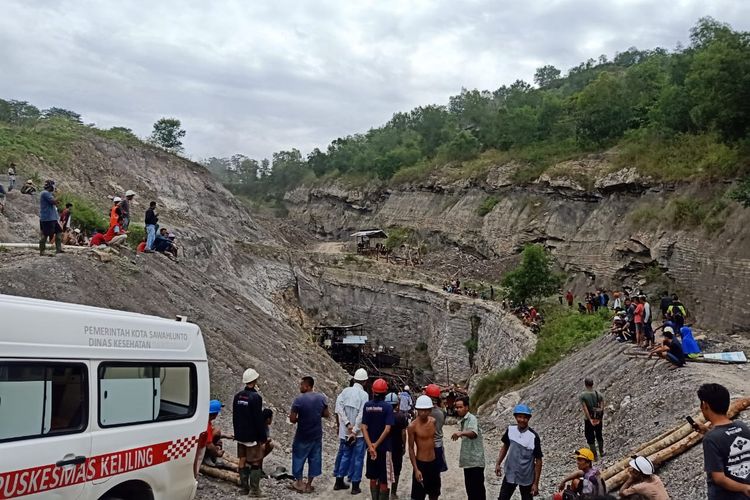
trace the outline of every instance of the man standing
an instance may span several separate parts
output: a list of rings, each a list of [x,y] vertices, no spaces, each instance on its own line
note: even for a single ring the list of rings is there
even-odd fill
[[[338,465],[334,471],[336,478],[334,490],[348,489],[343,477],[348,476],[352,486],[352,494],[361,493],[360,485],[365,452],[365,445],[361,430],[361,425],[364,405],[368,401],[369,397],[362,384],[368,380],[368,375],[366,369],[360,368],[354,373],[352,385],[341,392],[336,401],[335,411],[338,417],[339,433],[339,448],[336,461]]]
[[[120,203],[120,207],[122,219],[122,226],[124,231],[128,230],[130,219],[130,203],[132,202],[135,195],[135,191],[129,190],[125,194],[125,198]]]
[[[707,476],[707,500],[750,500],[750,428],[742,421],[731,421],[727,415],[730,404],[730,393],[724,386],[714,383],[701,385],[697,393],[702,413],[708,424],[694,424],[697,431],[705,434],[703,442],[704,465]]]
[[[417,399],[415,407],[417,414],[417,418],[411,422],[408,428],[408,447],[410,460],[413,470],[411,500],[423,500],[427,497],[431,500],[437,500],[440,495],[441,485],[440,466],[436,458],[434,442],[436,430],[435,425],[435,420],[431,415],[433,407],[432,399],[426,395],[422,395]]]
[[[155,201],[151,201],[148,208],[145,213],[145,226],[147,234],[146,249],[147,252],[153,252],[153,246],[156,235],[156,230],[158,223],[158,215],[155,211],[157,205]]]
[[[592,451],[594,456],[594,460],[598,459],[595,444],[598,444],[599,455],[604,456],[602,429],[603,425],[602,421],[604,412],[604,399],[600,393],[594,389],[594,381],[590,378],[584,379],[585,389],[580,395],[579,398],[584,416],[584,430],[586,441]]]
[[[399,410],[400,403],[399,396],[395,393],[389,393],[385,400],[393,407],[394,417],[394,424],[390,433],[391,447],[391,451],[394,473],[393,481],[391,485],[391,500],[397,500],[398,496],[397,492],[399,480],[401,474],[407,439],[406,432],[409,422],[409,418],[407,413]]]
[[[565,297],[569,308],[573,306],[574,299],[574,296],[571,290],[568,290]]]
[[[644,331],[645,343],[647,347],[653,347],[655,342],[654,333],[652,325],[652,313],[651,306],[647,299],[646,295],[641,295],[641,301],[643,305],[643,327]]]
[[[11,162],[8,169],[8,175],[9,183],[8,192],[12,191],[15,186],[16,180],[16,164],[12,162]]]
[[[263,403],[261,395],[257,391],[257,382],[259,375],[256,370],[249,368],[243,374],[242,382],[246,385],[244,389],[235,395],[233,401],[233,418],[234,436],[237,443],[238,468],[240,479],[240,485],[245,493],[255,497],[262,497],[260,482],[262,475],[261,465],[264,451],[263,446],[267,439],[266,428],[263,416]]]
[[[482,434],[476,416],[469,412],[469,396],[462,396],[455,401],[454,408],[459,417],[459,432],[455,432],[451,439],[455,441],[461,438],[461,445],[459,459],[459,467],[464,469],[465,488],[467,495],[467,500],[486,500],[486,493],[484,483],[485,458]]]
[[[639,296],[634,297],[634,302],[635,306],[633,314],[635,323],[636,333],[636,344],[640,347],[644,347],[644,326],[643,328],[644,320],[644,312],[643,299]]]
[[[448,470],[447,463],[445,459],[443,444],[443,428],[446,418],[446,414],[441,405],[441,389],[435,384],[429,384],[425,389],[425,394],[431,398],[433,402],[433,406],[431,415],[435,420],[435,452],[441,473]]]
[[[413,403],[412,396],[410,392],[410,388],[407,384],[399,395],[399,411],[403,412],[410,416],[412,415]]]
[[[517,425],[508,426],[501,439],[503,444],[498,457],[495,470],[498,477],[504,476],[498,500],[511,500],[517,486],[520,490],[522,500],[530,500],[540,492],[538,487],[543,463],[543,455],[538,434],[528,426],[532,413],[530,408],[524,404],[519,404],[514,407],[513,412]],[[505,459],[504,469],[502,464]]]
[[[314,391],[314,379],[309,376],[301,378],[300,387],[300,394],[293,402],[289,416],[289,421],[297,426],[292,447],[292,474],[295,480],[291,488],[300,493],[309,493],[313,491],[312,483],[314,479],[322,474],[322,425],[321,418],[329,418],[330,414],[325,396],[320,393]],[[306,485],[303,481],[304,463],[308,462],[308,479]]]
[[[383,379],[377,379],[372,385],[373,400],[367,402],[363,408],[362,431],[368,450],[366,476],[370,481],[370,488],[372,500],[389,500],[390,493],[389,486],[393,481],[393,467],[391,453],[391,445],[389,434],[394,424],[393,408],[385,400],[385,396],[388,390],[388,383]]]
[[[39,242],[39,247],[40,255],[44,255],[46,244],[48,238],[54,238],[56,250],[56,254],[63,253],[62,246],[62,240],[59,236],[62,231],[58,222],[59,217],[57,206],[58,202],[53,195],[55,188],[55,183],[52,179],[44,182],[44,189],[40,197],[40,222],[41,238]]]

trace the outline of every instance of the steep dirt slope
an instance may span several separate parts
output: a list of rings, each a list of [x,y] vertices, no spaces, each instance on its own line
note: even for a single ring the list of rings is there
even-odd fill
[[[696,391],[703,382],[718,382],[727,386],[734,397],[750,396],[750,387],[747,383],[750,372],[748,365],[714,365],[691,363],[678,370],[669,370],[665,361],[625,356],[632,346],[619,344],[608,338],[601,338],[580,351],[565,358],[526,387],[504,395],[495,403],[489,403],[481,410],[486,428],[498,427],[487,434],[489,455],[488,464],[497,457],[500,433],[513,421],[511,407],[522,400],[535,410],[530,424],[540,435],[545,455],[542,492],[552,493],[557,482],[576,467],[571,458],[572,451],[587,444],[583,434],[583,420],[578,399],[585,377],[592,377],[596,383],[596,389],[603,393],[607,409],[604,422],[605,458],[600,464],[605,467],[630,454],[631,450],[676,425],[684,422],[684,415],[695,415],[699,410]],[[699,446],[665,465],[658,473],[666,483],[673,499],[705,498],[705,481],[701,451]],[[718,347],[748,350],[750,343],[739,337],[726,337]],[[750,411],[742,415],[743,421],[750,422]]]

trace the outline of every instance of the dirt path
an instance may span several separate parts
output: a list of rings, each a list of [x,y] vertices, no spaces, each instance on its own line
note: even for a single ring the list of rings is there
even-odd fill
[[[323,242],[318,244],[314,250],[314,252],[326,254],[336,254],[343,253],[345,244],[344,242]]]

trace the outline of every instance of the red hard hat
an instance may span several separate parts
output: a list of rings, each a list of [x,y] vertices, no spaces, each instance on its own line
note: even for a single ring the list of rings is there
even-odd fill
[[[430,384],[426,386],[424,391],[427,396],[434,398],[439,398],[441,394],[441,391],[439,387],[435,384]]]
[[[553,500],[563,500],[563,493],[558,491],[553,494]]]
[[[388,388],[388,384],[384,379],[380,378],[376,380],[375,380],[372,386],[372,389],[374,393],[379,394],[383,394],[388,392],[389,386]]]

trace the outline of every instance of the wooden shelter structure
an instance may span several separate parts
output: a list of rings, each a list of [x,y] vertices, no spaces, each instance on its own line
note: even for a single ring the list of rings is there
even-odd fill
[[[367,229],[365,230],[361,230],[351,234],[350,236],[356,239],[357,253],[366,255],[375,254],[385,251],[385,246],[379,243],[372,247],[370,239],[387,239],[388,235],[381,229]]]

